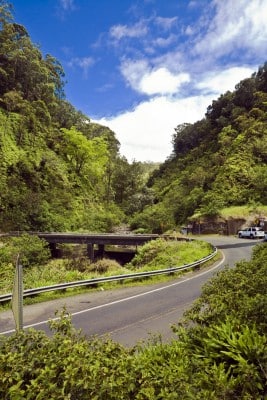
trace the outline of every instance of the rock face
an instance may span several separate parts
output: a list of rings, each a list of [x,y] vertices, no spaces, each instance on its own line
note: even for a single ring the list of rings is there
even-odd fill
[[[263,230],[267,231],[267,218],[262,218],[260,219],[254,216],[248,219],[244,218],[233,218],[231,217],[226,219],[222,218],[206,219],[202,219],[199,221],[195,221],[191,223],[192,229],[192,234],[211,234],[213,233],[227,235],[236,235],[239,230],[246,225],[249,226],[253,225],[254,226],[261,226]]]

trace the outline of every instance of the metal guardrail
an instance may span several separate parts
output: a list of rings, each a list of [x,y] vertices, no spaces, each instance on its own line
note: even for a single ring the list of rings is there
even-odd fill
[[[23,293],[23,297],[33,296],[40,294],[44,292],[67,289],[82,286],[87,286],[113,281],[119,281],[127,279],[135,279],[157,275],[164,274],[170,274],[175,272],[180,271],[199,266],[203,264],[213,258],[217,253],[217,248],[214,248],[213,253],[203,258],[192,263],[177,267],[172,267],[165,269],[130,274],[126,274],[113,276],[96,278],[71,282],[64,283],[48,286],[41,287],[33,289],[26,289]],[[6,302],[12,300],[12,293],[8,293],[10,294],[0,295],[0,302]]]

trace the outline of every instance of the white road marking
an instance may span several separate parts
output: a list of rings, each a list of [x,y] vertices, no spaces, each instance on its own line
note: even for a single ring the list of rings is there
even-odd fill
[[[127,301],[140,297],[144,296],[167,289],[171,287],[177,286],[181,284],[204,275],[211,272],[216,269],[225,262],[225,256],[223,252],[223,259],[216,264],[211,268],[196,275],[192,277],[183,279],[183,280],[156,289],[150,290],[146,292],[135,295],[100,305],[83,310],[72,313],[70,314],[73,316],[79,315],[85,313],[110,306]],[[25,329],[34,327],[45,324],[52,320],[55,321],[60,319],[60,317],[57,317],[27,325],[22,328]],[[15,332],[15,329],[4,331],[5,332],[0,332],[0,336],[1,335],[9,334]]]

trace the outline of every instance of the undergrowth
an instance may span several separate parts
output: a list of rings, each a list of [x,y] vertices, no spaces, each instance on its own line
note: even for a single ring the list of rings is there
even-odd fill
[[[102,259],[92,262],[87,258],[82,256],[64,259],[57,259],[49,260],[45,263],[41,265],[29,265],[23,269],[23,280],[24,290],[34,288],[68,282],[118,275],[122,275],[137,272],[165,269],[191,263],[206,256],[212,252],[211,244],[197,240],[188,242],[176,241],[168,241],[160,239],[149,242],[138,248],[137,253],[131,262],[123,266],[114,260],[106,259]],[[15,267],[13,262],[6,262],[6,258],[4,262],[0,263],[0,294],[12,293],[12,291]],[[24,298],[25,304],[51,299],[82,292],[89,289],[87,288],[68,289],[67,291],[53,292],[44,293],[37,298]],[[89,286],[94,289],[115,287],[123,283],[111,282]],[[124,279],[123,284],[126,285],[147,284],[148,278],[144,278],[143,281],[134,279]],[[170,277],[161,276],[156,278],[149,278],[150,283],[163,280],[170,279]],[[8,246],[4,245],[0,249],[5,255]]]

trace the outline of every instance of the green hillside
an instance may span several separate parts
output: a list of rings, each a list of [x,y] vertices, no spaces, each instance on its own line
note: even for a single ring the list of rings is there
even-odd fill
[[[146,174],[155,167],[150,164],[144,164],[137,162],[130,164],[119,153],[120,144],[115,135],[109,128],[93,123],[66,100],[64,92],[64,72],[59,62],[50,54],[43,56],[39,48],[33,44],[25,28],[14,21],[10,7],[7,2],[1,0],[0,5],[0,231],[21,230],[63,231],[70,230],[108,231],[123,221],[127,213],[132,212],[130,200],[143,185]],[[149,194],[142,196],[142,202],[149,200]]]
[[[136,214],[132,220],[133,228],[142,227],[149,230],[158,231],[169,229],[176,225],[184,224],[194,216],[203,217],[207,216],[212,217],[220,215],[225,208],[233,207],[238,208],[250,205],[252,209],[266,209],[267,201],[267,62],[248,79],[244,80],[237,84],[234,91],[223,94],[209,106],[203,119],[193,124],[183,124],[176,127],[173,137],[173,152],[170,156],[154,173],[147,184],[154,192],[155,198],[153,207],[145,208],[142,214]]]
[[[108,128],[94,123],[66,100],[64,92],[64,71],[58,60],[48,54],[44,56],[38,46],[33,44],[25,28],[15,22],[8,2],[0,1],[0,231],[21,230],[64,231],[70,230],[111,231],[117,225],[130,223],[132,228],[142,231],[162,232],[187,223],[192,217],[217,216],[230,207],[242,207],[260,208],[267,205],[267,130],[267,62],[250,78],[237,83],[235,91],[223,94],[209,106],[203,119],[193,124],[183,124],[176,127],[173,137],[173,152],[163,164],[143,163],[135,161],[130,163],[120,155],[120,145],[115,133]]]

